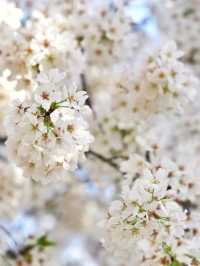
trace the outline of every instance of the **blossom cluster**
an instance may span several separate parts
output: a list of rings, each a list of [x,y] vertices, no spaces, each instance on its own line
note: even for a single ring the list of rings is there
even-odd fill
[[[10,156],[24,171],[24,175],[45,182],[64,179],[66,176],[66,170],[72,171],[76,169],[78,162],[83,156],[88,149],[93,138],[89,132],[87,120],[91,110],[85,104],[87,97],[86,92],[78,90],[73,84],[67,84],[65,78],[65,73],[60,72],[56,69],[52,69],[48,73],[44,73],[38,76],[38,82],[34,91],[31,95],[27,95],[23,102],[17,101],[12,109],[7,121],[8,133],[8,140],[7,144]]]
[[[101,66],[111,66],[116,63],[129,59],[131,59],[137,46],[137,37],[133,29],[133,21],[126,15],[124,6],[118,2],[114,3],[112,9],[108,1],[102,1],[101,5],[95,5],[88,1],[80,1],[74,2],[72,10],[68,20],[68,27],[75,35],[78,44],[84,52],[88,65]],[[79,23],[76,23],[78,19]]]
[[[79,76],[82,72],[84,68],[84,59],[73,37],[72,33],[66,31],[66,22],[62,17],[57,19],[49,18],[38,12],[35,12],[32,17],[31,20],[26,23],[25,27],[21,27],[15,35],[10,31],[11,37],[7,33],[0,47],[1,51],[2,67],[11,69],[12,79],[17,80],[17,90],[31,90],[34,85],[34,81],[38,73],[54,68],[58,68],[63,71],[66,71],[67,78],[79,83]],[[9,53],[7,48],[11,48],[9,50],[14,52]]]
[[[119,264],[123,264],[129,261],[134,265],[199,265],[199,246],[196,241],[199,237],[198,228],[198,221],[196,224],[196,230],[192,231],[189,225],[191,221],[191,215],[184,211],[179,203],[172,197],[171,192],[174,188],[170,181],[170,170],[159,165],[154,166],[147,162],[141,157],[134,154],[130,161],[122,163],[122,169],[126,174],[126,178],[122,184],[122,191],[120,199],[112,202],[106,219],[103,223],[105,229],[104,244],[108,251],[115,257]],[[192,223],[194,227],[196,223]]]
[[[136,68],[133,64],[126,65],[122,64],[117,66],[111,71],[101,71],[101,79],[99,79],[99,72],[94,70],[88,82],[91,91],[97,122],[93,124],[93,133],[96,138],[95,142],[93,146],[96,151],[109,157],[113,157],[129,156],[129,153],[141,149],[141,140],[145,143],[147,129],[152,123],[151,121],[161,115],[178,114],[182,113],[189,107],[189,103],[194,102],[195,96],[197,94],[198,82],[189,68],[180,61],[182,54],[176,47],[175,42],[170,42],[165,44],[162,48],[158,48],[149,53],[145,54],[143,62],[138,63],[140,66]],[[102,111],[102,105],[106,106]]]
[[[196,92],[197,84],[197,79],[193,75],[190,69],[185,66],[180,60],[182,54],[177,48],[175,42],[169,42],[165,45],[152,56],[148,56],[144,69],[141,71],[141,75],[139,77],[139,82],[136,82],[134,88],[136,92],[135,100],[133,104],[136,112],[147,113],[157,113],[170,111],[175,109],[179,111],[183,109],[185,104],[190,100],[194,99]]]

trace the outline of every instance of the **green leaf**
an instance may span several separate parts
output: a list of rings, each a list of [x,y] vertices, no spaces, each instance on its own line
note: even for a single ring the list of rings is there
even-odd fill
[[[41,236],[41,237],[37,239],[36,244],[37,246],[41,247],[45,247],[54,246],[56,243],[55,242],[48,239],[47,236],[48,235],[45,235]]]
[[[164,241],[163,244],[162,244],[164,252],[170,257],[172,262],[167,266],[183,266],[183,264],[179,262],[176,258],[176,256],[173,251],[171,246],[167,245]]]
[[[172,262],[169,266],[183,266],[182,263],[181,263],[176,260]]]
[[[58,108],[59,107],[59,103],[57,102],[52,102],[51,106],[50,107],[50,112],[52,112]]]
[[[46,110],[40,105],[37,109],[39,113],[39,115],[40,115],[44,116],[46,112]]]
[[[50,117],[49,116],[45,116],[47,117],[44,117],[44,125],[46,126],[47,130],[47,132],[51,131],[52,129],[53,131],[54,125],[52,122]]]
[[[174,255],[172,251],[172,247],[170,246],[165,243],[162,244],[164,252],[171,257],[174,257]]]

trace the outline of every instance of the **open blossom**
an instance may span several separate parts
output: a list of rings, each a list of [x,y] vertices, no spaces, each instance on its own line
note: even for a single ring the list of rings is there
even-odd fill
[[[45,15],[39,12],[34,12],[24,26],[19,28],[15,34],[12,29],[11,29],[2,25],[1,35],[2,39],[0,46],[1,55],[0,60],[0,67],[3,69],[9,69],[11,72],[11,78],[17,81],[17,89],[20,90],[24,89],[29,91],[33,89],[36,77],[40,72],[47,71],[53,68],[57,68],[66,72],[66,76],[77,83],[80,82],[80,75],[83,71],[85,65],[84,62],[84,58],[79,47],[74,39],[74,36],[72,32],[67,31],[66,26],[66,19],[61,16],[56,19],[44,16]]]
[[[191,238],[185,235],[186,221],[186,215],[179,204],[170,196],[169,189],[170,180],[167,176],[167,171],[161,167],[153,168],[150,164],[143,161],[139,156],[135,156],[136,164],[136,169],[132,168],[134,176],[128,177],[122,184],[122,194],[119,200],[112,202],[106,219],[103,223],[105,229],[104,240],[104,245],[108,251],[114,256],[120,265],[160,265],[182,265],[183,262],[187,265],[198,265],[193,263],[198,260],[194,255],[200,250],[197,244],[195,248],[191,243]],[[125,169],[125,163],[122,168]]]
[[[26,39],[27,43],[25,48],[21,52],[23,57],[27,55],[28,59],[24,58],[27,65],[28,71],[33,71],[35,66],[36,70],[41,71],[47,70],[53,68],[58,68],[63,70],[61,71],[66,71],[66,75],[68,75],[68,78],[73,77],[74,80],[77,75],[78,79],[84,68],[84,58],[76,42],[75,43],[73,32],[69,32],[67,29],[67,22],[65,18],[59,15],[57,18],[46,17],[41,13],[35,12],[26,27],[22,34]],[[30,32],[33,34],[30,36]]]
[[[54,68],[47,73],[39,74],[37,87],[31,96],[26,98],[23,102],[15,102],[10,112],[7,125],[8,133],[8,148],[10,156],[18,165],[22,167],[24,171],[24,175],[46,183],[50,181],[66,178],[66,171],[72,171],[76,169],[78,161],[82,158],[84,154],[88,149],[93,138],[89,132],[87,120],[90,111],[89,107],[84,104],[87,97],[86,92],[80,91],[71,84],[72,87],[65,86],[65,82],[64,75]]]
[[[135,93],[133,106],[136,112],[140,112],[145,114],[160,113],[173,110],[177,111],[181,111],[184,107],[187,102],[193,100],[196,94],[196,90],[198,82],[188,67],[183,64],[180,60],[182,53],[176,48],[176,44],[173,42],[168,42],[166,45],[153,54],[148,57],[139,76],[138,82],[137,80],[134,85]]]
[[[165,172],[166,181],[168,184],[168,194],[175,200],[179,203],[182,204],[186,203],[191,204],[195,204],[198,202],[200,195],[200,181],[198,177],[194,174],[186,170],[183,165],[179,165],[171,160],[167,158],[163,159],[160,159],[159,156],[154,156],[156,157],[150,155],[152,153],[149,153],[150,158],[152,160],[150,164],[141,157],[136,154],[131,154],[128,160],[121,163],[121,170],[124,174],[126,178],[131,178],[141,176],[143,171],[146,167],[150,167],[152,172],[156,173],[159,168],[163,169]]]

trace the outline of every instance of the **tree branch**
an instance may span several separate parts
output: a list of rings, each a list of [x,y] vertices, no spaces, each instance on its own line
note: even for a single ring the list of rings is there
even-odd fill
[[[17,246],[18,248],[18,243],[16,241],[13,237],[11,233],[2,225],[0,223],[0,230],[2,230],[12,241],[16,248]]]
[[[0,145],[5,145],[5,143],[7,139],[7,137],[0,137]]]
[[[122,175],[123,175],[123,173],[120,169],[119,165],[115,162],[114,163],[113,158],[108,158],[94,151],[91,150],[86,154],[91,155],[94,157],[95,157],[104,163],[107,164],[118,172]]]
[[[82,90],[86,91],[89,97],[87,98],[86,103],[92,110],[92,105],[91,98],[89,94],[87,83],[86,79],[85,74],[82,73],[80,76],[82,88]]]

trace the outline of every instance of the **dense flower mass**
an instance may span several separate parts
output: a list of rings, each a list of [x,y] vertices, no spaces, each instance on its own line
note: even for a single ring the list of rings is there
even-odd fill
[[[93,146],[96,151],[107,155],[107,157],[118,156],[129,156],[130,151],[136,151],[141,148],[138,145],[138,140],[142,138],[144,142],[146,138],[146,132],[151,120],[161,115],[163,116],[183,113],[194,100],[197,93],[198,83],[192,72],[186,65],[181,62],[180,58],[182,54],[176,47],[175,42],[168,42],[163,46],[145,54],[145,59],[139,61],[139,67],[132,64],[123,64],[115,66],[112,70],[104,69],[103,71],[93,70],[88,80],[89,87],[91,91],[97,123],[93,123],[93,133],[96,138]]]
[[[133,22],[129,16],[125,12],[125,7],[119,3],[114,3],[112,8],[108,1],[103,1],[100,5],[96,5],[87,0],[88,1],[78,1],[74,3],[68,22],[68,26],[73,33],[74,31],[77,42],[82,49],[86,57],[86,59],[89,65],[108,66],[132,58],[134,51],[137,46],[137,37],[133,29]],[[79,23],[76,23],[78,19]]]
[[[196,241],[185,233],[191,230],[187,229],[187,214],[183,211],[181,206],[172,198],[170,191],[174,189],[174,186],[170,184],[169,171],[165,168],[158,165],[154,167],[150,164],[144,161],[141,157],[135,155],[130,159],[135,162],[131,165],[130,161],[123,163],[122,168],[128,175],[127,179],[122,183],[122,190],[121,199],[116,201],[112,202],[106,219],[104,225],[106,230],[104,244],[110,253],[115,256],[120,265],[130,260],[133,265],[198,265],[199,261],[199,246],[194,244]]]
[[[200,164],[199,153],[200,149],[199,66],[199,19],[200,9],[199,0],[142,0],[0,0],[0,210],[0,266],[200,266]],[[102,227],[95,226],[101,221]],[[46,248],[52,246],[46,253]]]
[[[179,60],[182,54],[176,47],[176,43],[170,42],[160,49],[154,54],[149,56],[142,71],[138,81],[135,85],[134,88],[136,92],[135,100],[133,104],[136,112],[147,113],[157,113],[169,111],[174,110],[182,110],[184,105],[190,100],[194,99],[196,93],[197,81],[192,74],[192,72]]]
[[[90,113],[89,107],[84,104],[87,97],[86,92],[80,91],[72,84],[66,84],[64,73],[60,72],[56,69],[52,69],[46,75],[45,73],[38,76],[38,82],[32,96],[27,96],[23,102],[17,101],[11,109],[8,121],[8,147],[11,158],[20,166],[24,169],[25,176],[31,177],[36,180],[40,180],[46,182],[66,178],[66,170],[76,170],[78,162],[87,150],[93,139],[88,130],[87,118]]]

